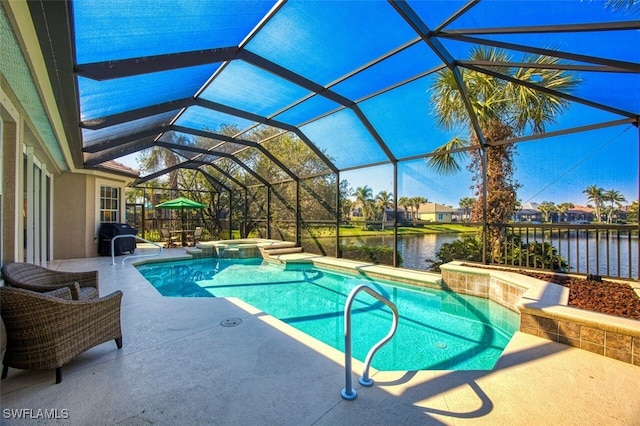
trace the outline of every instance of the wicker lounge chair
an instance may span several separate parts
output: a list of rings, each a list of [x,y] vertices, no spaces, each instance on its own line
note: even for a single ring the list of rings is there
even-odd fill
[[[119,350],[122,346],[122,335],[120,321],[121,291],[117,291],[105,297],[87,300],[71,300],[71,292],[67,286],[50,292],[39,293],[17,288],[0,287],[0,312],[6,327],[7,345],[3,361],[2,379],[6,378],[9,368],[44,370],[56,368],[56,383],[60,383],[62,376],[60,368],[81,353],[97,345],[114,339]]]
[[[99,296],[98,277],[97,271],[77,272],[66,272],[51,270],[34,264],[19,262],[5,264],[1,269],[2,275],[6,283],[10,286],[38,292],[45,292],[57,289],[63,287],[69,287],[73,300],[83,300],[96,298]]]

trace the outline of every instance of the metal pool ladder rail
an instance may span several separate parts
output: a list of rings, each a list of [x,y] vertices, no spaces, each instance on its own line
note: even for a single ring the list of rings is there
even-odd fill
[[[147,254],[131,255],[127,256],[123,258],[121,263],[124,265],[125,260],[133,258],[158,256],[162,254],[163,250],[162,246],[158,244],[133,234],[122,234],[114,236],[111,240],[111,249],[112,265],[115,265],[115,256],[114,247],[115,249],[114,243],[116,239],[121,238],[133,238],[140,241],[145,242],[158,247],[159,251],[156,253]]]
[[[363,374],[359,379],[359,383],[363,386],[369,387],[373,385],[374,381],[369,376],[369,368],[373,357],[378,350],[392,338],[396,331],[398,322],[398,312],[397,307],[393,303],[377,292],[364,284],[354,287],[345,303],[344,324],[345,346],[345,378],[346,386],[341,392],[342,398],[346,400],[354,400],[358,394],[352,386],[352,349],[351,326],[351,308],[356,295],[361,291],[365,291],[389,307],[393,313],[393,322],[390,331],[386,336],[370,349],[365,359]]]

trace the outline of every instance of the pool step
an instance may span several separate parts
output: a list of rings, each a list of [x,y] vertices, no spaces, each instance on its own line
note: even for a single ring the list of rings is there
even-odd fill
[[[303,252],[303,247],[293,247],[271,248],[260,248],[260,251],[264,259],[265,258],[273,255],[290,254],[295,253],[299,253]]]

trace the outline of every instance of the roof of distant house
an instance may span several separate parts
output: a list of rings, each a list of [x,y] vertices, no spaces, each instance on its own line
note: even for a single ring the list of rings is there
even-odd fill
[[[141,173],[137,170],[118,162],[113,160],[109,160],[101,164],[100,169],[104,169],[109,171],[116,172],[120,174],[124,174],[128,176],[135,177],[139,177]]]
[[[448,206],[436,203],[427,203],[421,205],[417,213],[451,213],[457,210]]]
[[[593,213],[594,211],[594,209],[588,206],[574,205],[575,206],[567,211],[569,213],[585,212],[588,213]]]

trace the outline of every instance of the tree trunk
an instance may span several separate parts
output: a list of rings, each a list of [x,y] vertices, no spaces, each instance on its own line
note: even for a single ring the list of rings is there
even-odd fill
[[[517,204],[517,190],[519,186],[513,177],[513,156],[517,150],[514,144],[487,147],[487,205],[486,218],[488,229],[488,252],[493,260],[498,260],[500,256],[500,250],[501,242],[505,240],[506,236],[503,228],[495,225],[508,223],[512,217]],[[472,222],[482,222],[484,206],[485,205],[482,166],[482,150],[475,150],[470,152],[472,158],[470,169],[473,173],[476,200],[472,208]],[[484,131],[487,142],[503,140],[512,135],[512,131],[509,126],[498,121],[494,121],[489,128]],[[478,140],[472,137],[472,143],[478,144]]]

